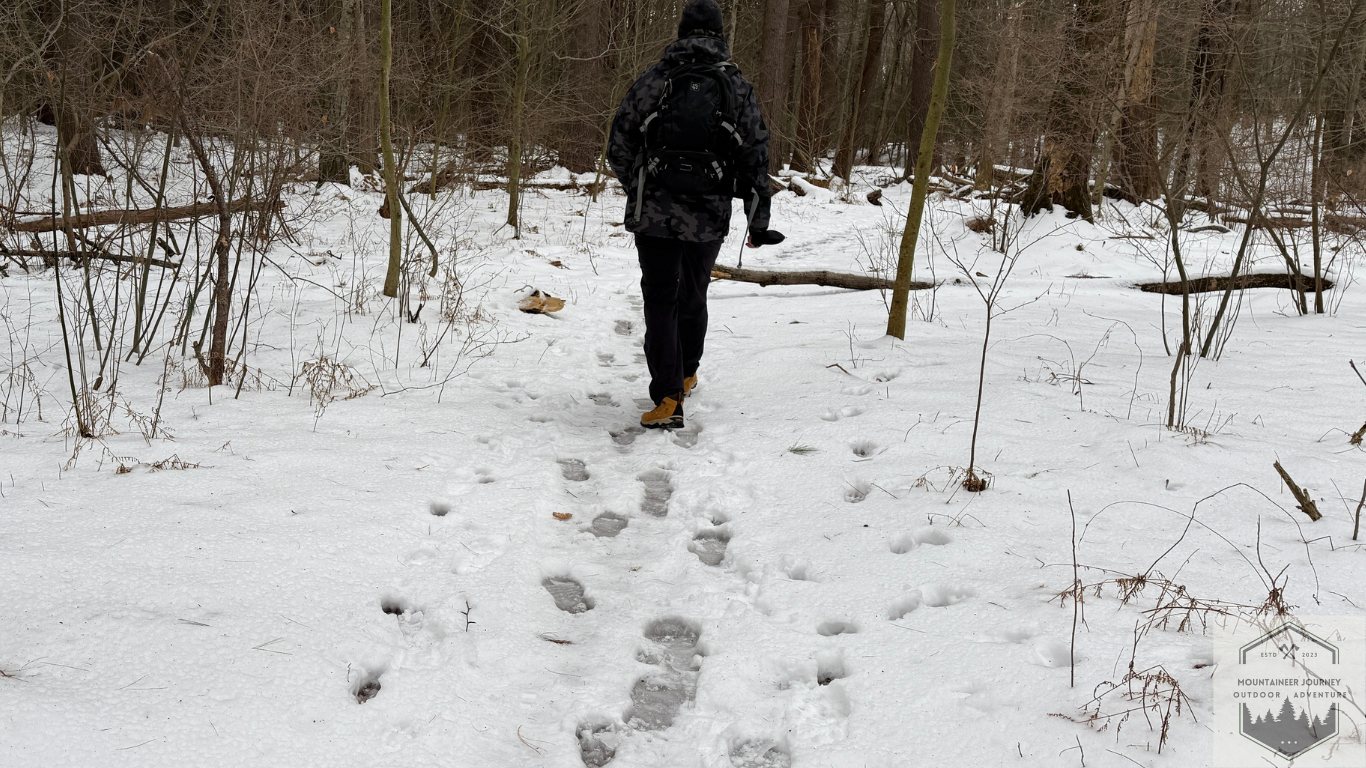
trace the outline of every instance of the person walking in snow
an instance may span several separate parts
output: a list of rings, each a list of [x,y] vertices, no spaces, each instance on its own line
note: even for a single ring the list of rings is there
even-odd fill
[[[627,194],[626,229],[634,233],[640,267],[646,329],[644,349],[651,378],[649,390],[655,408],[640,417],[643,427],[677,429],[684,426],[683,400],[695,389],[707,326],[706,292],[719,250],[730,229],[733,197],[743,200],[748,222],[747,244],[752,247],[782,242],[782,234],[769,229],[768,132],[752,87],[730,60],[721,10],[714,0],[692,0],[682,12],[678,40],[667,47],[661,60],[644,73],[629,90],[615,116],[607,158]]]

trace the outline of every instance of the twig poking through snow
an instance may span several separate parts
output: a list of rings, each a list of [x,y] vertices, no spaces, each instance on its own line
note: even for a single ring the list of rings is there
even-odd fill
[[[1076,516],[1069,489],[1067,493],[1071,518],[1071,543],[1074,578],[1072,589],[1073,593],[1074,611],[1069,652],[1070,676],[1069,687],[1075,687],[1075,642],[1081,596],[1082,592],[1076,551]]]
[[[1366,506],[1366,482],[1363,485],[1363,494],[1355,513],[1355,519],[1354,530],[1352,538],[1355,542],[1358,538],[1363,507]]]

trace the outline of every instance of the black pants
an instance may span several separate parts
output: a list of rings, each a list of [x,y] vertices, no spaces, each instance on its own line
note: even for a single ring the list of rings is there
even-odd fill
[[[684,378],[695,375],[702,357],[708,319],[706,296],[710,278],[722,241],[697,243],[637,234],[636,242],[642,274],[641,285],[646,326],[644,349],[651,378],[650,395],[655,404],[682,391]]]

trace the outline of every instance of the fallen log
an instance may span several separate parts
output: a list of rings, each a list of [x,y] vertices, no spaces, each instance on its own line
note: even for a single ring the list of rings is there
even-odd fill
[[[856,290],[891,290],[895,282],[890,279],[822,270],[786,272],[747,269],[716,265],[712,272],[712,280],[729,280],[757,284],[761,286],[780,285],[815,285]],[[920,290],[934,287],[934,283],[913,282],[910,290]]]
[[[1239,276],[1232,281],[1234,289],[1265,288],[1275,288],[1309,292],[1315,292],[1315,282],[1312,277],[1300,274],[1291,275],[1283,274],[1250,274]],[[1189,293],[1221,292],[1229,288],[1230,278],[1217,276],[1193,279],[1189,281]],[[1142,292],[1161,293],[1169,295],[1182,295],[1183,291],[1181,281],[1169,282],[1145,283],[1137,286]],[[1333,281],[1324,278],[1323,287],[1326,291],[1334,286]]]
[[[581,183],[574,181],[539,181],[537,182],[521,182],[519,186],[523,189],[528,189],[585,192],[591,194],[594,190],[594,183]],[[506,181],[482,180],[471,181],[471,190],[476,191],[485,191],[504,190],[508,187]],[[605,187],[607,179],[604,179],[597,188],[599,192]],[[421,188],[424,185],[419,185],[413,189]]]
[[[122,255],[96,251],[61,251],[57,252],[26,250],[7,250],[4,255],[22,258],[40,258],[46,266],[50,266],[55,259],[62,259],[79,260],[88,258],[126,264],[147,264],[161,268],[174,270],[179,268],[180,264],[154,258],[149,260],[143,257]]]
[[[150,223],[154,221],[165,221],[218,215],[217,204],[210,202],[176,207],[168,207],[139,210],[110,210],[87,213],[73,217],[70,221],[72,228],[79,229],[110,225],[134,225]],[[61,216],[51,216],[39,219],[15,222],[12,231],[38,233],[64,230],[65,225]],[[266,201],[243,198],[229,203],[228,208],[230,213],[267,210],[272,204]]]
[[[1366,228],[1366,218],[1332,213],[1326,213],[1322,220],[1322,226],[1329,231],[1340,234],[1350,235]],[[1258,216],[1256,225],[1260,228],[1299,229],[1308,228],[1313,225],[1312,220],[1293,216],[1264,216]],[[1225,217],[1228,223],[1245,224],[1249,222],[1248,217]]]

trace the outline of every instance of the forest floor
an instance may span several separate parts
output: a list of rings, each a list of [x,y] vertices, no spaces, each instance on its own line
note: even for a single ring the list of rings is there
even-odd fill
[[[383,274],[386,229],[375,190],[298,185],[285,202],[306,218],[295,246],[276,248],[255,289],[247,386],[209,389],[157,357],[119,374],[126,407],[99,441],[75,441],[63,423],[69,403],[52,273],[10,270],[0,303],[10,341],[7,371],[26,360],[43,395],[43,416],[0,426],[0,766],[579,766],[615,750],[612,767],[1195,766],[1211,764],[1211,623],[1266,601],[1273,584],[1300,613],[1366,615],[1366,554],[1350,534],[1366,460],[1347,440],[1366,418],[1366,390],[1346,362],[1365,356],[1366,292],[1352,289],[1347,250],[1335,269],[1334,315],[1298,317],[1286,290],[1247,291],[1220,360],[1200,360],[1189,386],[1185,431],[1164,428],[1181,299],[1137,291],[1135,283],[1161,279],[1165,245],[1156,210],[1109,204],[1097,225],[1046,214],[1025,223],[988,348],[977,457],[991,487],[975,495],[958,487],[969,455],[986,309],[970,280],[1000,267],[989,236],[963,227],[989,203],[936,198],[915,277],[940,283],[917,298],[904,342],[884,336],[887,298],[875,292],[714,282],[707,352],[682,433],[641,432],[633,427],[647,402],[638,270],[616,193],[595,204],[575,191],[529,191],[521,241],[505,226],[502,192],[449,193],[464,299],[442,344],[438,282],[417,325],[373,294]],[[861,271],[890,257],[910,188],[889,187],[882,208],[821,193],[776,196],[773,221],[788,242],[744,253],[747,268]],[[1199,274],[1226,274],[1240,231],[1182,234]],[[352,400],[298,376],[304,362],[328,358],[358,379]],[[1168,672],[1167,693],[1144,702],[1107,690],[1131,669]],[[1277,459],[1318,499],[1325,518],[1310,524],[1272,469]],[[516,304],[533,287],[567,300],[555,315],[523,315]],[[1073,645],[1073,552],[1087,595]],[[144,439],[137,423],[156,409],[166,433]],[[1147,587],[1122,602],[1116,580],[1141,575]],[[1259,248],[1256,269],[1279,272],[1280,256]],[[740,219],[721,259],[734,264]],[[422,349],[444,349],[421,367]]]

